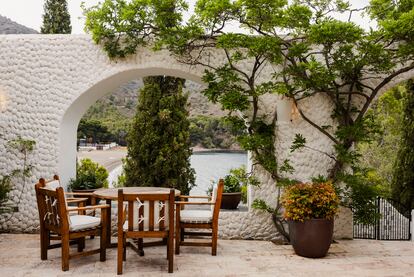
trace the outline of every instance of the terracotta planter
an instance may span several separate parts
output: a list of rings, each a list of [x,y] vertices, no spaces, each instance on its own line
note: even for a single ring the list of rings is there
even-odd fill
[[[237,209],[238,205],[240,202],[242,193],[240,192],[236,192],[234,193],[224,193],[222,194],[221,209]]]
[[[332,242],[333,234],[334,221],[326,219],[310,219],[303,222],[288,220],[290,239],[293,247],[296,254],[300,256],[311,258],[320,258],[326,256]]]

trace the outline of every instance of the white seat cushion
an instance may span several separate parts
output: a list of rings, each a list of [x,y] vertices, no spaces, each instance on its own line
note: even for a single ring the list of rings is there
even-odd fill
[[[180,222],[189,223],[211,223],[212,221],[212,211],[208,210],[184,210],[180,211]]]
[[[70,231],[77,231],[85,229],[93,228],[99,226],[101,222],[101,220],[102,219],[91,216],[83,215],[74,215],[69,217],[70,219]]]

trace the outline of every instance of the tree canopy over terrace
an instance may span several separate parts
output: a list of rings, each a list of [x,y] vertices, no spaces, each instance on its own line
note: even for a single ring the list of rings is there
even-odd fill
[[[211,101],[220,103],[229,113],[228,119],[232,122],[236,131],[244,130],[237,138],[244,149],[252,151],[255,161],[269,173],[278,185],[286,185],[295,181],[285,178],[295,172],[288,159],[278,164],[274,146],[275,140],[276,117],[270,120],[260,114],[260,99],[266,94],[280,94],[292,100],[302,118],[330,140],[334,146],[332,152],[314,149],[325,154],[333,163],[326,176],[318,176],[331,179],[336,183],[345,183],[346,187],[342,192],[349,204],[361,211],[358,215],[362,221],[367,221],[374,207],[368,204],[376,195],[375,187],[365,181],[366,170],[358,166],[358,155],[352,147],[355,143],[370,140],[377,129],[367,114],[368,108],[380,91],[396,77],[413,69],[414,43],[414,0],[372,0],[369,7],[362,9],[379,24],[377,29],[366,30],[352,21],[352,16],[360,10],[353,9],[346,0],[200,0],[196,2],[194,13],[187,22],[183,20],[183,12],[189,8],[184,0],[106,0],[101,4],[86,10],[87,19],[86,27],[93,35],[94,42],[101,43],[111,58],[122,57],[135,53],[138,46],[150,44],[156,49],[168,49],[183,63],[206,66],[204,80],[209,86],[204,92]],[[328,98],[332,105],[331,116],[334,124],[324,125],[313,121],[302,108],[301,102],[316,95]],[[256,206],[265,209],[274,214],[275,223],[279,232],[287,237],[279,215],[280,203],[274,208],[257,199]],[[219,66],[209,64],[209,52],[212,48],[222,52],[227,59]],[[273,77],[265,82],[258,82],[262,69],[270,64],[275,70]],[[305,137],[298,133],[293,142],[291,150],[307,147]],[[239,65],[248,61],[251,65],[249,70],[242,70]],[[338,14],[345,14],[348,20],[336,20]]]

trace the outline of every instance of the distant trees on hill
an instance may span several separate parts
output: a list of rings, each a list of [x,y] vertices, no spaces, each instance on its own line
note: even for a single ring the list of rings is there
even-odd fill
[[[237,147],[236,139],[231,133],[231,128],[228,122],[224,118],[218,117],[204,116],[200,115],[195,117],[190,118],[190,140],[192,146],[201,146],[205,148],[215,148],[226,149],[233,148]]]
[[[115,136],[110,132],[109,132],[107,127],[103,125],[100,121],[96,120],[87,120],[81,119],[81,120],[78,127],[78,132],[77,134],[79,139],[86,138],[87,142],[94,143],[99,143],[110,142],[115,140]]]
[[[133,120],[129,117],[120,111],[126,107],[117,106],[112,102],[99,101],[89,109],[80,122],[78,129],[78,139],[86,138],[95,142],[102,142],[109,138],[113,141],[124,146],[126,146],[125,137]],[[231,132],[230,126],[224,118],[211,116],[197,115],[190,118],[190,138],[191,146],[199,146],[204,148],[233,149],[239,147],[235,138]],[[135,102],[130,105],[135,105]]]

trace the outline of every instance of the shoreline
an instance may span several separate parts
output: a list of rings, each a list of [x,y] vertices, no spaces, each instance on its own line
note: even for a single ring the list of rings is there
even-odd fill
[[[122,159],[126,156],[127,152],[127,148],[118,146],[111,149],[105,150],[100,150],[78,151],[77,154],[77,159],[89,158],[98,163],[107,169],[109,173],[118,167],[122,164]],[[246,151],[237,149],[225,149],[211,148],[211,149],[199,147],[192,147],[193,155],[198,155],[218,153],[235,153],[233,154],[242,153],[247,153]]]
[[[230,149],[212,148],[205,148],[193,147],[192,149],[193,153],[197,154],[200,153],[247,153],[247,151],[239,149]]]

